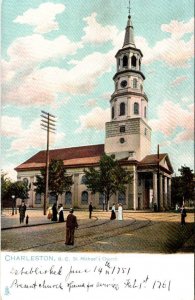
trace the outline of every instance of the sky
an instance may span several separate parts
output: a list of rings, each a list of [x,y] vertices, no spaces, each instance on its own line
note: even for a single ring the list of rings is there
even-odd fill
[[[1,168],[11,179],[16,180],[15,168],[38,152],[46,149],[46,131],[41,129],[41,110],[48,112],[56,117],[56,134],[50,134],[50,149],[62,148],[86,145],[103,144],[105,140],[105,122],[110,121],[110,97],[114,90],[113,77],[116,71],[115,53],[123,46],[124,35],[128,14],[128,0],[55,0],[51,1],[33,0],[3,0],[1,8],[1,37],[2,41],[1,52],[2,79],[1,98]],[[151,153],[156,153],[158,143],[161,153],[168,153],[175,173],[179,175],[178,170],[183,164],[194,170],[194,88],[193,84],[194,48],[193,34],[194,22],[194,7],[193,0],[131,0],[131,14],[134,30],[136,47],[143,52],[142,71],[146,78],[144,82],[144,90],[149,99],[148,106],[148,118],[152,131],[152,145]]]

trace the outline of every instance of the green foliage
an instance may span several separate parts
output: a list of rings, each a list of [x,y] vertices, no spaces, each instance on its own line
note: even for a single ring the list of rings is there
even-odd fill
[[[11,184],[11,180],[8,178],[7,177],[7,173],[6,173],[1,170],[1,197],[2,201],[6,200],[7,196],[8,198],[9,188]]]
[[[183,201],[184,199],[184,201],[192,199],[193,195],[194,186],[193,179],[193,174],[189,167],[184,166],[180,166],[182,167],[179,169],[181,175],[172,178],[172,203],[175,205],[177,203],[181,205]]]
[[[184,200],[187,200],[192,199],[193,191],[194,190],[193,175],[192,171],[189,167],[183,166],[181,166],[181,168],[179,170],[181,174],[181,183],[183,191]]]
[[[94,167],[90,167],[88,170],[84,170],[86,178],[86,187],[94,193],[98,192],[102,194],[104,194],[106,202],[106,208],[109,201],[110,197],[118,191],[123,192],[125,192],[125,185],[131,181],[131,173],[119,165],[118,161],[115,161],[112,157],[105,154],[101,157],[99,167],[100,168],[96,169]]]
[[[52,159],[49,165],[49,177],[48,188],[50,192],[56,193],[57,196],[65,191],[69,190],[73,183],[72,178],[72,176],[66,174],[66,170],[62,160],[58,160]],[[36,178],[36,182],[32,184],[35,186],[35,190],[37,193],[41,193],[45,194],[46,171],[45,169],[44,169],[41,170],[41,175],[37,175]]]
[[[25,182],[21,181],[17,181],[13,182],[8,178],[6,173],[2,172],[1,175],[1,191],[2,205],[5,201],[9,201],[11,200],[13,195],[15,196],[14,201],[15,202],[17,198],[23,199],[27,199],[28,197],[28,193],[29,189],[27,184]]]
[[[10,196],[14,195],[16,200],[18,198],[19,198],[23,200],[28,198],[28,190],[29,192],[28,184],[22,181],[17,181],[15,182],[10,185],[9,192]]]

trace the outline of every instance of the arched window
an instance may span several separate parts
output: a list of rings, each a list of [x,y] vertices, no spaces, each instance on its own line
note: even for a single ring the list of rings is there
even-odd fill
[[[84,204],[88,204],[88,192],[87,191],[83,191],[81,197],[81,203]]]
[[[40,193],[36,193],[35,198],[35,204],[41,204],[41,194]]]
[[[133,88],[137,88],[137,79],[135,77],[133,80]]]
[[[135,56],[133,55],[131,59],[131,66],[134,68],[136,68],[136,64],[137,60]]]
[[[139,114],[139,105],[136,101],[134,104],[134,114],[137,114],[135,115]]]
[[[112,108],[112,119],[114,119],[115,115],[114,105]]]
[[[81,179],[81,184],[86,184],[87,180],[85,175],[83,175]]]
[[[126,197],[124,192],[119,192],[118,195],[118,203],[125,204],[126,202]]]
[[[147,115],[147,109],[145,105],[144,110],[144,116],[146,119]]]
[[[72,193],[69,191],[68,190],[65,194],[65,204],[67,205],[71,205],[72,201]]]
[[[23,181],[27,186],[29,181],[28,179],[29,178],[23,178]]]
[[[120,70],[120,57],[118,60],[118,66]]]
[[[120,104],[120,116],[125,115],[125,103],[123,102],[121,103]]]
[[[49,195],[49,203],[52,204],[56,203],[57,199],[57,196],[55,192],[51,192]]]
[[[128,57],[125,55],[123,58],[123,67],[127,67],[128,65]]]
[[[101,204],[102,205],[105,200],[105,195],[103,193],[99,193],[99,204]]]

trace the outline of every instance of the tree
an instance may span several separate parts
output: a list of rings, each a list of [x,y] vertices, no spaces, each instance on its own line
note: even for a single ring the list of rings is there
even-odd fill
[[[66,170],[62,160],[60,160],[52,159],[49,165],[49,181],[48,185],[49,187],[49,191],[50,191],[56,194],[57,201],[59,195],[68,190],[69,190],[73,183],[72,179],[72,175],[68,175],[66,174]],[[45,194],[46,171],[45,169],[44,169],[41,170],[41,175],[37,175],[36,178],[36,182],[32,184],[35,186],[35,190],[36,192],[41,194]]]
[[[28,196],[29,188],[27,183],[22,181],[18,181],[11,183],[11,185],[9,187],[8,193],[10,197],[13,195],[15,196],[15,201],[18,197],[19,198],[23,200],[28,198]]]
[[[1,175],[1,194],[2,202],[1,202],[3,207],[7,206],[11,206],[12,208],[12,214],[14,214],[14,207],[16,211],[16,202],[17,198],[19,198],[23,200],[28,198],[28,194],[29,190],[28,184],[22,181],[18,181],[12,182],[8,177],[7,179],[7,174],[4,172],[2,172]]]
[[[110,197],[118,191],[123,192],[125,192],[125,185],[129,183],[131,180],[132,176],[130,172],[123,168],[119,165],[118,161],[114,160],[111,156],[105,154],[101,157],[98,169],[93,167],[84,170],[85,173],[86,183],[87,188],[93,192],[91,193],[95,193],[98,192],[104,195],[105,196],[105,200],[106,208],[108,207]]]
[[[181,168],[179,170],[181,174],[181,181],[183,193],[184,201],[192,199],[194,187],[193,179],[193,175],[192,171],[189,167],[183,166],[181,166]]]
[[[192,172],[189,167],[183,166],[181,166],[180,170],[179,168],[180,176],[176,176],[172,178],[172,192],[171,190],[172,196],[172,202],[175,206],[178,202],[181,206],[184,200],[185,201],[189,200],[193,198],[194,189],[193,176],[194,176]]]
[[[174,176],[176,177],[172,177],[171,191],[171,195],[172,203],[175,207],[176,204],[182,204],[183,198],[183,192],[181,180],[181,176]]]
[[[7,198],[8,200],[8,196],[9,188],[11,184],[11,180],[8,178],[7,177],[7,173],[5,173],[2,169],[1,171],[1,203],[2,207],[3,207],[6,200]]]

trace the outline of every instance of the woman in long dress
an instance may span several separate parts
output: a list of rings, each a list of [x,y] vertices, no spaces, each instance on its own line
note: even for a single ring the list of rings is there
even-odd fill
[[[64,222],[65,221],[64,218],[63,208],[62,204],[60,204],[59,213],[59,222]]]
[[[111,212],[111,215],[110,220],[112,220],[116,219],[115,205],[116,204],[113,204]]]
[[[57,211],[57,206],[55,202],[52,207],[52,217],[51,221],[57,221],[57,216],[58,212]]]
[[[118,205],[118,220],[123,220],[123,212],[122,205],[120,202]]]

